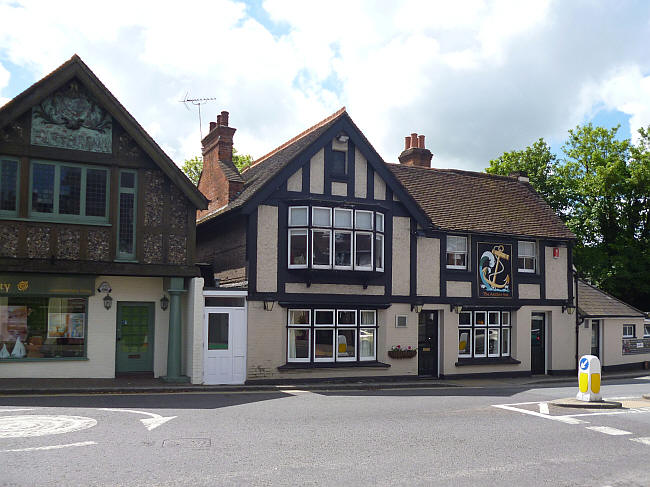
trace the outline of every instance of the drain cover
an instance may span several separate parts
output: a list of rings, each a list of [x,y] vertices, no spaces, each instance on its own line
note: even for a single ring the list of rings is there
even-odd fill
[[[165,447],[179,448],[196,449],[207,449],[211,447],[211,438],[179,438],[177,439],[167,439],[163,440],[162,446]]]

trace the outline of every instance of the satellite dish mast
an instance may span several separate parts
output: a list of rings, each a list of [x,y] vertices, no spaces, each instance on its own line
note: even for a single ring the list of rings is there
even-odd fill
[[[203,139],[202,134],[202,124],[201,109],[201,105],[217,99],[213,97],[211,98],[194,98],[192,99],[188,98],[189,92],[185,94],[185,98],[179,102],[184,103],[185,107],[189,110],[188,103],[190,103],[195,106],[198,106],[199,125],[200,131],[200,136],[201,140]]]

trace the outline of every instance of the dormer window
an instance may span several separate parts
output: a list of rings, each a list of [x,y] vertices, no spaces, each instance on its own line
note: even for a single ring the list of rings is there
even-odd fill
[[[455,236],[449,235],[447,238],[447,246],[446,250],[447,260],[446,267],[449,269],[467,269],[468,253],[467,237],[463,236]]]
[[[288,254],[288,267],[293,269],[304,268],[346,270],[375,271],[384,272],[384,214],[367,210],[354,210],[346,208],[312,207],[289,207]]]
[[[519,272],[534,273],[536,272],[536,264],[537,246],[535,241],[518,241],[518,268]]]

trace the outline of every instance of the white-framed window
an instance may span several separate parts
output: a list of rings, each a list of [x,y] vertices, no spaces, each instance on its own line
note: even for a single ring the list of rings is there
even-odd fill
[[[467,269],[468,257],[468,253],[467,236],[459,236],[447,235],[446,262],[446,267],[449,269]]]
[[[288,208],[288,268],[293,269],[303,268],[372,271],[383,272],[385,255],[384,218],[383,213],[366,210],[355,210],[347,208],[333,208],[317,206],[297,206]]]
[[[490,358],[509,357],[511,352],[511,319],[510,312],[493,310],[485,311],[480,310],[476,311],[461,311],[458,318],[458,358]]]
[[[398,328],[406,328],[408,325],[408,315],[396,315],[395,318],[395,327]]]
[[[518,268],[519,272],[536,273],[537,245],[535,241],[518,241]]]
[[[355,243],[354,247],[355,253],[354,268],[357,270],[373,270],[373,234],[369,232],[355,232]]]
[[[636,335],[635,330],[635,325],[633,324],[624,324],[623,327],[623,338],[635,338]]]
[[[646,323],[645,325],[644,323],[644,338],[650,337],[650,323]]]
[[[316,364],[324,362],[355,362],[376,360],[377,314],[376,310],[338,309],[289,309],[287,317],[288,338],[287,345],[287,362],[312,362]]]

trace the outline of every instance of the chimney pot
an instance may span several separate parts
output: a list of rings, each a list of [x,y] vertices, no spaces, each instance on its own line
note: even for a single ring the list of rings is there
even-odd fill
[[[425,136],[423,135],[419,135],[418,138],[418,147],[421,149],[425,149]]]
[[[412,133],[411,136],[411,148],[418,148],[418,142],[417,133]]]
[[[221,115],[217,115],[217,120],[216,124],[217,126],[221,126],[222,124]]]
[[[412,133],[411,135],[405,137],[405,150],[399,155],[398,159],[401,165],[412,166],[430,168],[433,155],[430,150],[425,148],[425,136]]]
[[[210,131],[214,130],[216,128],[217,124],[216,122],[210,122],[209,127]]]
[[[405,149],[403,150],[408,150],[411,146],[411,140],[410,136],[405,136]]]
[[[222,124],[227,127],[229,122],[229,112],[227,111],[223,111],[222,110],[221,115]]]

